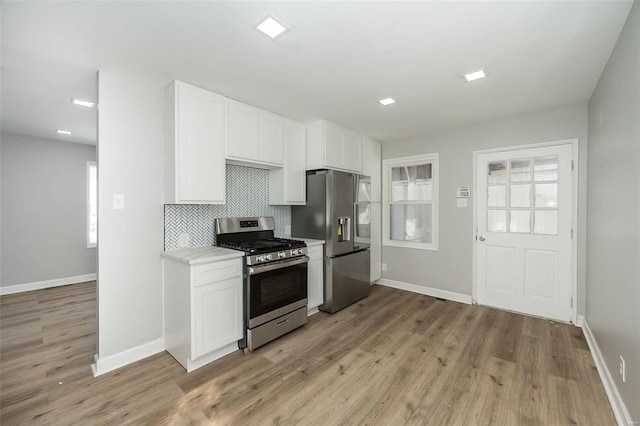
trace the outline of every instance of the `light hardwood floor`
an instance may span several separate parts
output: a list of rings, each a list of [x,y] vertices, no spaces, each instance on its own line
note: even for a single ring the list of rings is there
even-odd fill
[[[615,420],[580,328],[478,306],[471,306],[374,285],[370,297],[334,315],[319,313],[311,317],[309,324],[249,354],[237,352],[188,374],[165,352],[94,379],[89,368],[96,348],[95,283],[87,283],[0,297],[0,421],[1,425],[26,424],[145,424],[332,425],[336,424],[525,425],[615,425]]]

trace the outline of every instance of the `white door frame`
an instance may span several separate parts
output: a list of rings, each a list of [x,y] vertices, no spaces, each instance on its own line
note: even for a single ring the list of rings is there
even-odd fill
[[[477,304],[477,288],[478,284],[476,278],[476,245],[475,240],[478,236],[476,231],[477,227],[477,202],[478,196],[477,189],[478,183],[476,182],[477,170],[476,171],[478,155],[508,151],[570,144],[572,147],[572,187],[571,194],[572,198],[571,221],[571,225],[573,234],[571,241],[571,295],[572,299],[571,314],[571,322],[577,325],[577,308],[578,304],[577,281],[577,256],[578,226],[578,178],[579,164],[578,160],[579,138],[572,139],[553,141],[531,144],[519,145],[482,150],[473,151],[473,189],[472,193],[473,207],[473,226],[472,230],[474,238],[472,257],[472,303]]]

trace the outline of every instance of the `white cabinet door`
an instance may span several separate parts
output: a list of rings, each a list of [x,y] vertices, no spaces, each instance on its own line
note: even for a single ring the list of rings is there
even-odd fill
[[[374,282],[381,278],[381,246],[382,224],[382,212],[381,203],[377,202],[371,202],[371,229],[370,252],[370,278],[371,282]]]
[[[266,163],[283,164],[284,160],[283,145],[283,118],[274,114],[261,111],[259,117],[259,161]]]
[[[279,116],[233,100],[227,99],[227,114],[228,126],[226,142],[226,157],[233,162],[241,164],[265,166],[269,167],[282,166],[284,158],[283,139],[283,118]]]
[[[342,168],[358,173],[362,173],[363,167],[363,137],[356,132],[346,129],[345,128],[343,135],[343,163]]]
[[[196,287],[194,291],[194,346],[192,355],[194,359],[200,356],[218,349],[242,338],[242,277],[236,277],[210,284]]]
[[[323,286],[324,282],[323,251],[323,246],[315,247],[310,248],[308,254],[310,258],[308,265],[308,309],[310,310],[316,308],[324,303],[324,295]]]
[[[307,125],[307,157],[306,164],[308,170],[324,168],[334,169],[357,173],[362,173],[363,169],[363,136],[356,132],[327,121],[323,120]]]
[[[363,174],[369,176],[371,179],[371,202],[381,202],[381,143],[368,137],[365,137],[364,139]]]
[[[305,125],[288,119],[284,119],[284,163],[282,168],[269,169],[269,204],[274,205],[303,205],[306,201],[306,170],[305,166],[306,148],[306,129]]]
[[[225,162],[223,153],[225,126],[225,115],[224,108],[225,98],[208,91],[177,81],[166,89],[167,101],[166,163],[165,202],[170,204],[189,203],[203,204],[208,203],[225,204]]]
[[[253,160],[258,159],[260,148],[260,112],[258,109],[242,103],[228,99],[227,102],[228,126],[227,143],[227,157],[235,159],[246,160]]]
[[[325,162],[327,166],[343,169],[343,139],[344,133],[342,128],[331,123],[327,122],[325,126]]]

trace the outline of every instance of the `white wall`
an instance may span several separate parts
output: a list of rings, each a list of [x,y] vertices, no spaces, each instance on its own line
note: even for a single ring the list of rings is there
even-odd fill
[[[2,202],[2,271],[0,286],[4,287],[70,278],[96,273],[96,250],[87,248],[87,162],[96,160],[96,147],[92,146],[7,134],[1,135]],[[12,288],[19,292],[21,286]]]
[[[440,168],[439,199],[439,251],[415,250],[384,246],[382,260],[389,269],[383,273],[383,278],[445,290],[466,295],[472,295],[472,253],[474,240],[472,198],[467,208],[456,208],[456,187],[473,187],[473,151],[494,148],[578,138],[580,154],[578,216],[578,316],[584,313],[586,256],[585,238],[586,186],[587,126],[587,104],[579,104],[562,108],[534,113],[453,130],[443,133],[383,144],[383,159],[429,153],[439,153]]]
[[[633,420],[640,421],[640,188],[640,4],[636,1],[589,103],[589,154],[588,253],[586,318],[601,351],[607,366]],[[619,355],[626,360],[627,380],[624,384],[619,374]]]
[[[160,253],[163,249],[163,87],[170,82],[152,75],[113,69],[102,69],[99,75],[99,136],[98,149],[99,171],[99,266],[98,299],[98,328],[99,344],[97,365],[98,373],[132,361],[163,349],[163,313],[161,263]],[[125,198],[125,210],[112,210],[113,194],[123,194]]]

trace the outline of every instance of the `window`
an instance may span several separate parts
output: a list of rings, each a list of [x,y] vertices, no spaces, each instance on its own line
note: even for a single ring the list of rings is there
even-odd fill
[[[557,155],[494,161],[488,163],[487,176],[487,230],[491,232],[516,233],[547,235],[558,235],[558,159]]]
[[[383,198],[385,209],[385,217],[383,227],[383,244],[389,246],[434,250],[438,249],[437,217],[438,207],[438,154],[431,154],[385,160],[383,161],[384,181],[384,191]]]
[[[95,162],[87,162],[87,248],[95,248],[97,244],[97,166]]]

